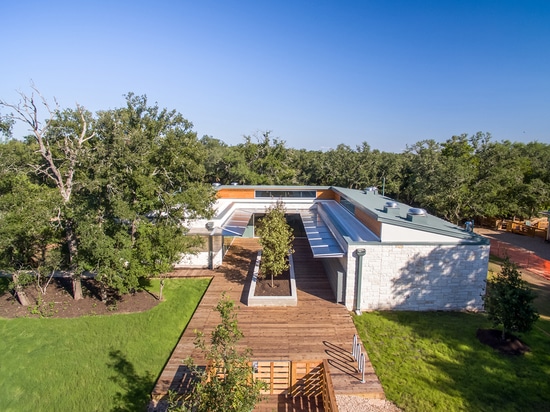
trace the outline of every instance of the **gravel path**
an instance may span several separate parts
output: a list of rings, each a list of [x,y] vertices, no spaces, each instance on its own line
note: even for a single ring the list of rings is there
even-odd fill
[[[387,400],[374,399],[370,399],[354,396],[337,395],[336,398],[339,412],[402,412],[399,408],[391,402]]]

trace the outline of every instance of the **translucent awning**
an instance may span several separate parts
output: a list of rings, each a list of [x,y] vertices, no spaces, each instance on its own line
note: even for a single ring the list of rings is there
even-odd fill
[[[340,257],[344,256],[344,252],[335,238],[318,213],[316,209],[299,211],[305,230],[314,258],[319,258]]]
[[[323,217],[328,219],[333,224],[335,228],[341,235],[349,238],[355,242],[379,242],[380,238],[370,230],[362,223],[338,203],[332,200],[325,201],[317,202],[317,209],[322,213]]]
[[[226,222],[226,223],[222,225],[222,234],[225,236],[242,236],[246,229],[253,213],[253,211],[245,210],[236,210]]]

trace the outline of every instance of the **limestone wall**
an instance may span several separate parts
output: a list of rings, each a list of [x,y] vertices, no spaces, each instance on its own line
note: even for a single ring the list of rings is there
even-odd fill
[[[366,249],[362,267],[361,310],[462,310],[480,310],[483,306],[482,296],[485,288],[489,254],[489,245],[366,245],[358,247]],[[356,259],[355,248],[350,247],[348,254],[348,268],[346,282],[346,307],[351,310],[356,310]]]

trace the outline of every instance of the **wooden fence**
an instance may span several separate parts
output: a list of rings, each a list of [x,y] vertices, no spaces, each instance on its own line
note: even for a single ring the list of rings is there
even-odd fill
[[[252,362],[254,369],[254,377],[267,383],[268,388],[263,394],[274,395],[285,394],[292,397],[321,398],[326,412],[336,412],[338,411],[327,361],[314,360],[312,361],[262,361]]]

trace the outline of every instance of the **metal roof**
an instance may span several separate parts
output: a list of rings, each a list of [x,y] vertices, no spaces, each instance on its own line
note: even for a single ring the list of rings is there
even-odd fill
[[[475,243],[488,244],[488,240],[472,232],[469,232],[460,227],[428,213],[420,219],[416,220],[410,220],[407,215],[411,207],[388,197],[380,195],[375,192],[364,193],[366,191],[337,187],[331,188],[378,221],[386,224],[400,226],[427,232],[448,236],[460,239],[469,243]],[[390,212],[385,210],[386,202],[393,202],[397,204],[397,208]]]

